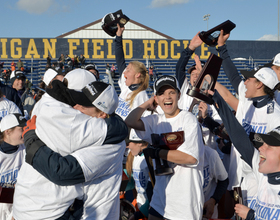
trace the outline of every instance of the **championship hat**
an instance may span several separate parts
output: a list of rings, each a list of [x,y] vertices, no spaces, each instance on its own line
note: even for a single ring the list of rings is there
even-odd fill
[[[254,140],[252,140],[258,142],[262,143],[265,143],[271,146],[279,146],[280,148],[280,126],[278,126],[266,134],[259,133],[255,133],[254,136]]]
[[[122,10],[118,10],[118,11],[113,13],[109,13],[104,16],[102,20],[102,26],[101,26],[104,31],[108,34],[113,37],[115,36],[118,29],[117,24],[118,22],[122,28],[130,19],[127,16],[122,13]]]
[[[275,87],[279,82],[277,75],[271,68],[265,67],[263,67],[257,70],[252,70],[248,71],[246,70],[242,70],[240,71],[242,75],[243,75],[245,79],[250,78],[255,78],[262,82],[262,83],[268,87],[273,90]]]
[[[3,132],[8,129],[18,126],[20,127],[24,127],[25,126],[27,121],[26,121],[25,117],[20,114],[16,113],[12,113],[7,115],[1,120],[0,126],[1,128],[1,132]]]
[[[264,67],[270,67],[274,65],[275,66],[280,66],[280,53],[278,53],[272,60],[272,61],[264,65]]]
[[[14,70],[16,71],[12,71],[10,78],[12,86],[16,78],[17,79],[24,79],[25,81],[26,77],[23,72],[19,70]]]
[[[91,83],[90,83],[83,88],[81,92],[70,90],[69,91],[71,97],[75,103],[84,106],[95,106],[95,107],[109,115],[113,113],[116,109],[118,105],[118,96],[114,88],[109,84],[102,82],[96,81]]]
[[[88,84],[92,82],[96,81],[96,77],[90,72],[84,69],[77,68],[67,73],[64,79],[67,79],[68,83],[68,84],[67,88],[70,89],[81,92],[84,87]]]
[[[154,94],[157,95],[158,92],[161,87],[166,85],[170,86],[175,89],[177,89],[180,93],[180,89],[177,79],[175,77],[166,75],[167,76],[162,76],[155,81],[153,89],[154,90]]]

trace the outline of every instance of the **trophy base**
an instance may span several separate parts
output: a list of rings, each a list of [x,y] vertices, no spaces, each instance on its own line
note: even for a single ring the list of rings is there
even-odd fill
[[[214,102],[211,95],[209,93],[208,96],[204,94],[200,93],[200,90],[194,87],[192,89],[188,89],[187,94],[190,96],[194,97],[203,101],[210,105],[214,103]]]
[[[174,173],[174,172],[173,168],[168,168],[170,167],[166,168],[157,168],[155,171],[155,175],[160,176],[165,175],[169,175]]]

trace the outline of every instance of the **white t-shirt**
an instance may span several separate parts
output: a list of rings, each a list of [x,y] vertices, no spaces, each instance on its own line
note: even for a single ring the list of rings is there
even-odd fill
[[[136,131],[137,135],[143,140],[152,143],[151,136],[152,133],[159,134],[178,131],[184,131],[185,142],[176,149],[190,155],[197,159],[198,163],[195,165],[185,165],[168,162],[170,166],[175,170],[173,175],[155,176],[155,183],[152,200],[150,204],[155,210],[165,218],[174,220],[179,219],[186,219],[186,215],[191,219],[201,219],[204,200],[202,186],[203,188],[203,173],[204,147],[202,139],[201,129],[196,118],[189,112],[181,111],[178,115],[172,118],[166,118],[165,115],[152,115],[141,118],[145,127],[145,131]]]
[[[9,100],[4,97],[3,96],[0,100],[0,122],[4,116],[5,117],[8,114],[13,113],[17,113],[22,114],[22,113],[18,107],[15,103]]]
[[[188,81],[187,77],[186,77],[181,89],[181,96],[178,102],[178,107],[183,110],[188,111],[194,99],[195,98],[188,95],[187,96],[187,92],[190,87],[189,81]],[[203,136],[205,144],[206,145],[216,150],[217,148],[217,144],[215,139],[215,135],[206,127],[203,126],[202,128]],[[207,111],[209,116],[213,118],[214,120],[220,124],[222,123],[222,121],[214,106],[212,105],[208,105],[208,109]],[[197,112],[198,114],[198,110],[197,108]]]
[[[76,150],[93,144],[102,145],[105,139],[107,131],[107,126],[104,120],[88,116],[57,100],[45,93],[39,102],[34,106],[33,115],[37,115],[36,124],[36,134],[48,147],[64,156],[70,154]],[[14,216],[16,220],[37,219],[39,215],[41,219],[55,219],[61,217],[73,202],[75,198],[82,198],[83,194],[83,185],[79,184],[72,186],[59,186],[49,181],[31,166],[24,161],[20,172],[17,185],[14,196]]]
[[[250,201],[249,207],[254,210],[255,210],[255,219],[276,219],[280,219],[280,189],[279,185],[268,184],[268,176],[263,174],[258,171],[258,164],[260,160],[259,153],[255,148],[253,159],[252,161],[253,171],[257,179],[258,184],[256,185],[258,186],[256,198]]]
[[[84,210],[82,219],[99,219],[118,220],[120,213],[120,206],[119,191],[122,179],[122,163],[124,151],[126,146],[124,141],[119,144],[98,146],[91,146],[77,151],[72,154],[77,160],[82,168],[86,182],[83,188],[85,196],[84,197]]]
[[[119,101],[118,106],[115,112],[117,114],[124,120],[125,120],[128,115],[131,111],[139,106],[149,99],[146,91],[144,90],[140,92],[136,95],[132,104],[132,106],[130,106],[129,101],[126,100],[131,96],[132,92],[132,89],[131,91],[127,85],[126,87],[124,75],[123,73],[122,75],[118,82],[119,86],[120,86],[121,92],[119,96]]]
[[[137,199],[136,197],[137,203],[137,207],[140,208],[147,200],[147,196],[146,191],[149,179],[149,171],[144,155],[142,154],[143,155],[138,155],[134,156],[132,171],[133,171],[133,177],[135,184],[135,188],[137,192]]]
[[[121,90],[121,92],[119,96],[119,101],[117,109],[115,111],[116,114],[120,116],[124,121],[131,111],[138,107],[149,99],[149,98],[146,91],[144,90],[143,90],[136,95],[133,101],[132,106],[130,106],[130,102],[127,100],[131,95],[133,91],[129,89],[129,88],[125,83],[125,79],[124,74],[122,74],[118,81],[119,86]],[[143,111],[145,112],[141,115],[144,116],[146,116],[150,114],[150,112],[148,111]],[[131,129],[132,131],[135,129]]]
[[[255,108],[252,100],[245,98],[245,94],[246,88],[243,82],[241,82],[238,89],[239,91],[239,102],[236,114],[236,118],[243,127],[249,136],[250,132],[262,133],[266,133],[279,125],[280,117],[280,107],[275,100],[260,108]],[[247,177],[245,176],[251,172],[251,168],[240,157],[240,153],[232,146],[230,156],[230,162],[228,174],[229,174],[229,183],[228,190],[231,190],[235,187],[241,186],[243,194],[248,196],[248,198],[252,198],[256,195],[257,191],[255,187],[250,187],[253,185],[257,185],[256,179],[251,175]],[[244,178],[241,185],[242,176]],[[248,180],[245,179],[248,178]]]
[[[228,175],[222,162],[217,152],[211,148],[207,146],[205,146],[204,153],[204,169],[203,167],[204,181],[203,190],[205,198],[205,202],[209,200],[214,193],[217,185],[217,182],[226,180],[228,177]],[[218,211],[217,206],[216,204],[212,217],[213,219],[218,218]]]
[[[9,154],[0,151],[0,183],[2,187],[7,188],[13,188],[17,181],[18,174],[25,157],[25,147],[24,145],[20,145],[17,151],[13,153]],[[11,219],[13,214],[12,211],[13,204],[1,203],[0,204],[0,219],[6,220]]]

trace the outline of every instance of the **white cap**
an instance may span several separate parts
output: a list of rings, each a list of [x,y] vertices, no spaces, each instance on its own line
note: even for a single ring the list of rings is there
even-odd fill
[[[80,92],[73,90],[69,90],[69,92],[73,101],[77,104],[79,104],[83,106],[94,106],[107,114],[112,114],[116,109],[118,105],[118,96],[114,88],[109,84],[103,82],[95,81],[85,86],[82,90],[82,92]]]
[[[272,64],[276,66],[280,66],[280,53],[278,53],[274,58]]]
[[[55,77],[58,73],[54,70],[50,68],[45,72],[45,73],[43,77],[43,82],[48,86],[52,79],[55,78]]]
[[[132,129],[130,130],[129,141],[136,142],[142,142],[144,141],[140,139],[137,135],[134,129]]]
[[[84,87],[88,84],[96,81],[96,77],[90,72],[84,69],[77,68],[67,73],[67,74],[64,78],[68,80],[68,85],[67,87],[76,91],[80,91],[81,92]]]
[[[112,114],[116,109],[118,105],[118,96],[114,88],[109,84],[107,84],[103,82],[95,82],[88,84],[83,90],[83,92],[95,107],[104,112],[107,114]]]
[[[26,125],[26,121],[25,117],[20,114],[16,113],[12,114],[9,114],[4,117],[1,121],[0,125],[1,129],[1,132],[3,132],[8,129],[18,126],[20,127],[24,127]]]
[[[260,81],[265,85],[271,89],[273,90],[275,87],[279,82],[277,75],[272,69],[267,67],[264,67],[260,69],[254,74],[254,77],[258,79]]]

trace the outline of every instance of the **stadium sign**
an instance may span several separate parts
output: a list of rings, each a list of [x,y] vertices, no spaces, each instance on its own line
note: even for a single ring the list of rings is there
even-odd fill
[[[0,59],[31,59],[29,58],[39,59],[46,58],[49,54],[54,60],[62,54],[67,54],[71,57],[82,54],[88,59],[115,59],[114,39],[82,39],[52,38],[0,38]],[[179,59],[181,51],[188,46],[190,40],[180,40],[130,39],[124,39],[123,42],[124,53],[126,59]],[[252,57],[255,59],[270,59],[279,53],[280,42],[274,41],[228,41],[227,43],[231,58],[243,57],[246,58]],[[202,44],[202,46],[195,51],[199,55],[200,59],[208,59],[211,53],[217,53],[215,48]]]

